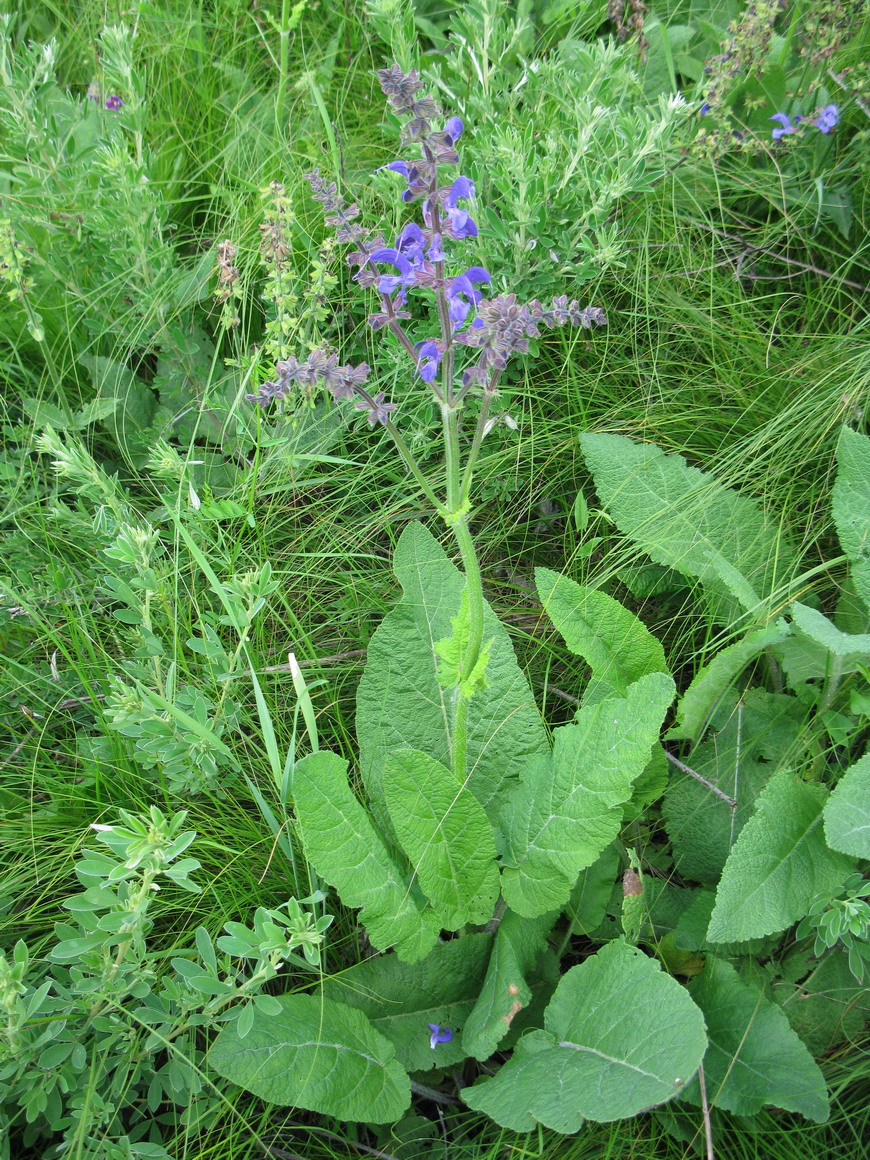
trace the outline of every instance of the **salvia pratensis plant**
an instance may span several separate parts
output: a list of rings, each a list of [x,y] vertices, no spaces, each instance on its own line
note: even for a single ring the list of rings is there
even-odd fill
[[[592,671],[573,721],[547,732],[503,626],[486,604],[472,532],[474,471],[508,359],[526,352],[543,327],[604,325],[603,310],[558,297],[548,306],[484,293],[493,280],[486,267],[459,260],[462,245],[478,237],[472,180],[457,170],[463,122],[443,115],[416,73],[394,66],[378,73],[391,110],[402,122],[403,157],[386,167],[403,179],[402,201],[421,208],[391,244],[359,222],[359,210],[315,170],[308,180],[361,285],[379,296],[369,326],[392,335],[440,414],[446,473],[445,494],[438,495],[401,435],[401,395],[387,401],[367,364],[345,365],[327,348],[279,360],[274,378],[249,398],[264,408],[325,387],[337,403],[351,403],[392,439],[413,479],[456,540],[462,571],[419,522],[403,530],[393,560],[404,595],[372,635],[357,696],[356,730],[363,801],[352,787],[346,759],[317,748],[294,765],[288,786],[296,832],[313,869],[358,915],[373,956],[323,980],[317,992],[282,996],[280,1015],[222,1031],[208,1057],[214,1070],[263,1098],[343,1119],[389,1123],[406,1113],[412,1089],[432,1098],[434,1084],[451,1075],[462,1101],[511,1130],[576,1132],[585,1120],[615,1121],[675,1099],[749,1115],[769,1103],[823,1121],[829,1110],[824,1078],[783,1010],[741,966],[750,939],[770,952],[798,919],[830,910],[854,867],[865,840],[841,834],[842,807],[866,776],[859,762],[838,794],[794,777],[763,739],[773,717],[799,746],[793,698],[765,693],[739,701],[730,686],[765,648],[773,666],[796,672],[795,650],[782,662],[771,650],[802,633],[842,646],[810,610],[795,604],[793,630],[778,613],[792,576],[794,558],[752,503],[656,448],[613,435],[581,435],[583,453],[601,499],[619,528],[657,561],[701,584],[714,623],[746,622],[749,630],[684,693],[669,737],[698,742],[709,725],[719,732],[718,760],[734,745],[749,781],[729,786],[722,768],[707,778],[676,758],[692,792],[677,782],[664,807],[676,854],[699,814],[708,820],[696,847],[694,880],[719,889],[664,883],[638,821],[668,785],[668,757],[659,736],[676,692],[662,646],[635,616],[611,597],[541,567],[534,576],[541,603],[571,652],[583,657]],[[847,927],[816,942],[843,967],[843,937],[864,938],[851,907]],[[410,296],[429,296],[435,326],[421,329]],[[471,433],[461,423],[466,401],[480,396]],[[821,698],[834,705],[840,685],[833,677]],[[559,977],[559,961],[568,953],[576,963]],[[797,979],[810,969],[802,960],[792,965]]]
[[[512,294],[485,299],[482,287],[492,283],[488,271],[477,264],[461,269],[452,251],[479,233],[470,211],[475,193],[474,181],[454,171],[459,162],[457,145],[465,126],[455,115],[434,126],[443,115],[414,69],[407,73],[395,65],[377,73],[391,111],[403,121],[402,144],[420,156],[390,162],[386,168],[401,175],[407,186],[400,196],[406,204],[420,203],[422,222],[407,221],[392,246],[360,224],[358,206],[346,204],[335,183],[325,181],[316,169],[308,175],[313,197],[323,206],[327,224],[335,229],[338,242],[355,247],[346,257],[358,285],[376,290],[380,307],[368,317],[373,330],[389,329],[413,364],[417,377],[428,386],[441,415],[447,480],[445,497],[436,497],[393,419],[398,405],[368,387],[369,365],[341,366],[335,354],[318,348],[301,362],[292,357],[277,362],[275,378],[248,399],[265,405],[322,384],[336,400],[351,400],[373,426],[382,425],[390,435],[406,465],[437,512],[452,530],[461,554],[467,585],[467,638],[461,646],[454,740],[454,773],[465,779],[465,708],[483,646],[483,595],[480,572],[469,527],[473,473],[483,439],[492,426],[491,410],[498,393],[498,381],[512,354],[524,354],[541,330],[569,323],[586,328],[607,323],[603,309],[560,296],[545,308],[538,299],[523,305]],[[426,291],[434,300],[438,332],[415,342],[408,334],[408,294]],[[475,427],[464,461],[460,437],[462,408],[472,392],[482,396]],[[462,347],[471,350],[472,357],[461,362]]]

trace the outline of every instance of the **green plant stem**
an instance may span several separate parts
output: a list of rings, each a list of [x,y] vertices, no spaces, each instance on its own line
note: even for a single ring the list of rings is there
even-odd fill
[[[466,463],[463,475],[460,492],[460,505],[467,505],[470,501],[470,491],[473,475],[473,471],[486,430],[489,411],[494,392],[490,390],[485,390],[483,396],[480,410],[471,448]]]
[[[451,519],[459,518],[461,511],[460,488],[461,483],[460,474],[459,413],[445,401],[441,405],[442,428],[444,440],[445,462],[447,486],[446,506]]]
[[[384,425],[392,439],[409,470],[429,501],[441,517],[447,519],[449,515],[449,511],[437,497],[425,478],[405,441],[391,420],[387,419]]]

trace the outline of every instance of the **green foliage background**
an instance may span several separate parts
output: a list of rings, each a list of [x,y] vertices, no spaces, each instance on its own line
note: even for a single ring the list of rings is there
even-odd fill
[[[411,448],[439,480],[432,412],[391,343],[365,326],[368,307],[327,235],[301,175],[317,165],[392,236],[403,219],[394,176],[380,170],[397,149],[373,71],[392,60],[421,68],[442,104],[466,120],[462,160],[477,184],[480,238],[468,255],[523,299],[576,294],[607,308],[607,330],[547,334],[503,378],[498,418],[477,464],[474,524],[492,618],[492,668],[514,689],[513,733],[501,732],[482,695],[472,745],[502,747],[504,782],[520,778],[530,817],[538,795],[525,761],[545,751],[544,727],[523,708],[528,689],[557,739],[595,715],[597,698],[673,677],[680,695],[668,745],[727,795],[741,766],[738,811],[666,765],[610,799],[645,861],[647,896],[640,941],[664,966],[651,983],[635,974],[653,961],[611,941],[628,994],[689,977],[709,926],[722,959],[688,986],[725,1061],[734,1050],[727,1015],[766,995],[749,1053],[779,1098],[762,1102],[741,1074],[711,1111],[718,1156],[854,1154],[867,1127],[866,990],[856,985],[843,948],[811,962],[812,945],[751,943],[743,979],[726,960],[729,943],[775,937],[801,918],[818,890],[835,891],[868,848],[854,804],[866,790],[867,657],[867,603],[867,322],[868,17],[849,4],[795,4],[707,118],[700,118],[710,62],[745,9],[734,0],[655,0],[642,35],[619,42],[602,0],[249,3],[245,0],[6,3],[0,110],[0,440],[0,833],[0,951],[26,940],[33,963],[47,961],[64,901],[84,884],[73,873],[88,825],[152,806],[190,811],[201,894],[167,887],[150,903],[147,968],[163,979],[202,926],[216,939],[225,925],[334,885],[344,897],[315,975],[288,967],[281,1019],[299,1031],[315,1018],[315,1001],[296,990],[316,977],[326,1002],[366,1009],[367,988],[395,998],[395,1018],[359,1019],[361,1069],[377,1057],[384,1089],[365,1129],[307,1113],[323,1095],[278,1110],[208,1071],[196,1033],[157,1055],[143,1021],[124,1032],[114,1055],[87,1057],[82,1098],[70,1123],[52,1130],[14,1104],[5,1124],[11,1156],[160,1156],[247,1157],[272,1146],[314,1157],[344,1155],[357,1143],[397,1157],[520,1155],[693,1155],[703,1131],[694,1087],[677,1106],[613,1126],[568,1124],[559,1108],[511,1106],[504,1130],[468,1108],[431,1102],[442,1077],[410,1022],[463,1023],[464,1057],[487,1060],[500,1043],[505,970],[550,999],[556,981],[536,950],[554,926],[546,910],[572,895],[549,949],[578,947],[559,999],[594,969],[589,932],[621,930],[615,863],[571,862],[564,887],[503,922],[487,974],[468,934],[433,972],[431,1008],[401,1008],[402,978],[369,978],[379,922],[398,922],[382,885],[389,874],[407,912],[431,914],[393,847],[371,838],[374,879],[325,868],[289,827],[289,773],[297,756],[297,814],[338,770],[346,824],[372,827],[344,770],[354,759],[381,833],[393,837],[391,798],[410,798],[420,755],[379,785],[380,757],[397,743],[437,754],[387,664],[398,648],[449,637],[459,576],[439,548],[429,560],[443,588],[433,609],[415,595],[408,526],[432,513],[386,442],[323,402],[277,419],[244,403],[283,356],[329,342],[345,361],[375,363]],[[783,817],[817,843],[817,875],[796,906],[773,873],[751,907],[731,848],[752,849],[770,823],[790,851]],[[414,861],[426,895],[436,880],[456,925],[481,920],[475,899],[492,888],[490,850],[473,891],[445,869],[430,835]],[[809,1055],[788,1056],[801,1097],[764,1055],[764,1035],[794,1028],[821,1062],[833,1113],[825,1126],[763,1109],[823,1108]],[[770,139],[772,111],[811,112],[835,101],[842,111],[837,132]],[[496,780],[465,802],[457,834],[501,817],[506,787]],[[441,924],[408,924],[409,958],[423,956]],[[140,1061],[155,1057],[166,1081],[151,1109]],[[673,873],[703,885],[685,914],[674,901]],[[554,1046],[542,1039],[512,1058],[531,1075]],[[555,999],[540,1037],[569,1038],[563,1006]],[[310,1077],[302,1034],[278,1068]],[[231,239],[235,276],[221,284],[215,245]],[[118,114],[87,98],[89,84],[124,99]],[[414,1073],[416,1108],[392,1124],[405,1105],[405,1067]],[[395,698],[389,737],[373,709]],[[643,488],[619,471],[643,460]],[[382,667],[361,677],[366,650]],[[457,1000],[446,981],[473,981]],[[709,1095],[725,1078],[708,1069]]]

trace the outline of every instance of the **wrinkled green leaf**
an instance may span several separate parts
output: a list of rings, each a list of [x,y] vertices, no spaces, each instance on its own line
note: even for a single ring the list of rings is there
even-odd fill
[[[527,977],[545,944],[546,937],[556,918],[553,913],[529,920],[508,910],[497,930],[484,982],[477,1000],[464,1025],[463,1046],[465,1052],[482,1061],[490,1057],[508,1031],[515,1016],[530,1003],[532,996]]]
[[[717,882],[736,838],[753,813],[757,797],[773,773],[798,756],[794,753],[803,727],[805,710],[794,698],[753,689],[738,699],[732,692],[723,697],[711,720],[714,730],[709,740],[695,747],[685,760],[688,766],[738,803],[735,809],[689,775],[674,769],[663,802],[663,815],[674,853],[675,864],[682,877],[705,883]]]
[[[698,672],[678,703],[677,710],[678,724],[669,731],[668,738],[700,741],[713,709],[729,689],[746,666],[768,647],[780,643],[788,634],[788,626],[781,620],[777,625],[753,631],[742,639],[718,652],[711,662]]]
[[[458,783],[450,770],[425,754],[410,748],[389,755],[384,773],[383,788],[387,807],[399,840],[413,867],[421,888],[431,903],[444,929],[456,931],[467,923],[485,923],[491,918],[499,890],[496,847],[492,828],[482,807],[468,789]]]
[[[857,634],[845,633],[839,629],[823,614],[817,610],[796,602],[791,607],[791,614],[795,626],[813,641],[824,648],[840,662],[839,672],[856,671],[860,664],[870,662],[870,633]]]
[[[834,849],[862,859],[870,859],[870,755],[866,755],[853,765],[841,779],[833,791],[824,808],[824,825],[828,844]]]
[[[710,1044],[703,1060],[708,1101],[717,1106],[740,1115],[751,1115],[770,1105],[797,1112],[817,1122],[827,1120],[830,1111],[824,1077],[806,1047],[790,1026],[782,1010],[754,988],[744,983],[730,964],[708,955],[702,973],[689,984],[689,992],[704,1014]],[[696,1080],[686,1089],[685,1098],[700,1104],[700,1089]]]
[[[852,579],[857,591],[870,608],[870,440],[866,435],[843,426],[837,450],[838,473],[832,492],[833,515],[842,550],[850,558]]]
[[[568,649],[585,660],[592,669],[592,678],[583,699],[596,700],[610,692],[625,693],[632,682],[649,673],[669,672],[661,643],[649,633],[644,624],[620,603],[604,593],[581,585],[548,569],[538,568],[535,573],[538,594],[545,611],[563,638]]]
[[[836,890],[853,867],[851,860],[827,848],[822,827],[822,813],[828,793],[821,785],[802,782],[786,769],[773,776],[759,797],[755,813],[736,840],[723,870],[707,937],[711,943],[736,942],[780,932],[803,917],[817,894]]]
[[[566,911],[578,935],[589,936],[603,921],[617,879],[619,864],[619,853],[616,845],[612,844],[606,848],[592,864],[581,872],[573,890]]]
[[[630,686],[625,698],[614,696],[578,711],[576,723],[555,730],[552,758],[534,758],[524,772],[523,779],[501,817],[507,848],[501,886],[509,907],[530,918],[565,904],[581,869],[591,864],[618,833],[622,818],[621,806],[630,798],[632,783],[647,765],[665,713],[675,693],[671,678],[658,672],[641,678]]]
[[[409,1077],[396,1059],[393,1044],[374,1029],[362,1012],[319,995],[298,995],[281,996],[281,1015],[268,1015],[254,1008],[252,1027],[242,1039],[233,1024],[221,1031],[208,1056],[209,1064],[218,1074],[268,1102],[310,1110],[321,1115],[377,1123],[388,1122],[401,1116],[410,1103]]]
[[[636,443],[626,437],[608,434],[582,434],[580,438],[583,454],[594,478],[598,495],[621,531],[641,547],[656,562],[697,578],[733,606],[732,596],[744,609],[754,610],[793,569],[793,553],[776,526],[771,524],[754,502],[719,483],[712,475],[688,466],[682,456],[664,453],[657,445]]]
[[[787,983],[779,981],[773,995],[781,1004],[791,1025],[813,1054],[819,1057],[842,1041],[856,1041],[870,1017],[870,988],[857,982],[849,967],[848,954],[836,948],[797,972],[798,982]]]
[[[493,944],[493,937],[480,932],[437,945],[425,959],[413,965],[404,964],[394,955],[381,956],[364,962],[324,981],[323,992],[327,998],[338,1000],[365,1013],[374,1028],[393,1043],[398,1061],[410,1072],[455,1065],[468,1054],[461,1032],[477,1000]],[[447,1027],[454,1033],[451,1041],[430,1047],[430,1023]]]
[[[409,962],[423,958],[434,945],[439,929],[434,914],[423,906],[387,850],[369,818],[351,790],[347,778],[347,762],[334,754],[322,751],[304,757],[295,767],[293,785],[297,821],[307,857],[321,876],[336,889],[347,906],[361,908],[360,918],[373,944],[383,951],[394,945],[398,955]]]
[[[433,536],[421,525],[414,522],[402,533],[394,556],[394,569],[405,592],[400,602],[384,619],[369,642],[366,667],[358,690],[356,723],[363,779],[377,816],[387,825],[382,786],[383,772],[389,753],[405,748],[417,749],[449,767],[454,697],[438,683],[435,643],[452,635],[451,618],[457,615],[465,580]],[[546,733],[527,681],[518,666],[509,638],[494,613],[485,608],[484,640],[492,642],[485,674],[487,685],[471,699],[468,711],[467,767],[471,774],[468,787],[493,821],[500,801],[530,756],[548,752]]]
[[[436,676],[439,684],[446,689],[453,689],[458,685],[460,694],[464,697],[471,697],[481,689],[486,687],[486,672],[489,648],[488,643],[481,647],[477,660],[471,672],[463,676],[463,657],[470,638],[471,625],[467,586],[462,592],[460,610],[456,617],[451,618],[452,631],[450,636],[434,643],[434,650],[438,658]]]
[[[538,1122],[563,1134],[578,1131],[585,1119],[607,1122],[627,1117],[677,1096],[698,1068],[707,1045],[702,1015],[680,983],[662,972],[656,962],[619,939],[565,973],[545,1013],[545,1030],[525,1035],[513,1056],[494,1077],[462,1092],[467,1104],[515,1131],[531,1131]]]

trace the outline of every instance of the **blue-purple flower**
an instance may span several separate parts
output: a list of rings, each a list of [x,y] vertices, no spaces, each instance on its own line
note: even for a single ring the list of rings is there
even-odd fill
[[[391,294],[400,287],[403,295],[406,289],[416,281],[416,272],[424,266],[423,249],[425,242],[425,237],[421,228],[415,222],[410,222],[403,229],[397,239],[394,247],[381,247],[372,251],[369,255],[368,261],[375,263],[386,263],[393,266],[399,271],[399,275],[382,275],[377,286],[379,292],[383,294]]]
[[[439,344],[433,340],[426,340],[415,344],[418,356],[418,372],[422,381],[431,382],[436,378],[442,354]]]
[[[104,103],[105,108],[110,111],[118,111],[123,107],[124,103],[123,99],[119,95],[111,94],[106,99]]]
[[[834,104],[830,104],[825,107],[813,123],[822,133],[828,134],[835,128],[839,121],[839,111],[838,106]]]
[[[797,127],[802,119],[800,116],[795,116],[794,125],[786,113],[776,113],[769,118],[769,120],[778,122],[780,127],[772,130],[772,136],[774,140],[778,140],[785,135],[797,132]]]
[[[453,1039],[453,1034],[450,1028],[445,1026],[443,1030],[440,1024],[431,1024],[427,1024],[431,1032],[430,1039],[430,1048],[434,1051],[439,1043],[448,1043]]]
[[[462,274],[452,279],[447,288],[447,293],[450,317],[454,329],[462,326],[465,322],[472,305],[476,305],[482,299],[482,293],[474,287],[482,283],[491,283],[491,279],[488,273],[484,268],[475,266],[468,269]]]
[[[445,197],[444,202],[451,236],[458,240],[464,238],[477,236],[478,232],[477,226],[468,213],[458,207],[457,202],[462,199],[472,199],[475,195],[475,185],[468,177],[459,176],[452,184]]]

